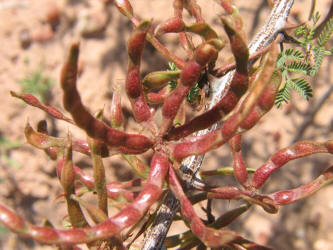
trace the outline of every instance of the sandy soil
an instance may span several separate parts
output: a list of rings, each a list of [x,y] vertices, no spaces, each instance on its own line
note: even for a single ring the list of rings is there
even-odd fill
[[[66,214],[64,203],[55,199],[62,191],[55,172],[55,162],[49,160],[44,153],[25,143],[23,131],[27,120],[34,128],[39,120],[46,119],[53,135],[65,136],[68,130],[77,138],[85,138],[84,133],[65,123],[53,120],[38,109],[24,105],[21,101],[10,96],[10,89],[21,93],[22,89],[20,82],[39,71],[54,82],[46,101],[51,105],[63,110],[61,104],[61,93],[58,83],[60,69],[69,46],[73,41],[80,40],[80,64],[82,68],[78,86],[84,103],[94,112],[103,107],[108,107],[113,87],[124,83],[127,62],[126,41],[132,28],[130,22],[111,5],[104,9],[99,1],[61,0],[57,1],[41,0],[0,0],[0,95],[1,99],[0,126],[0,139],[4,138],[11,142],[19,142],[20,146],[8,150],[5,144],[0,143],[0,200],[31,222],[41,224],[46,217],[57,227],[61,227],[62,219]],[[231,226],[231,228],[257,242],[270,245],[278,249],[333,249],[333,186],[329,186],[307,200],[281,208],[278,214],[274,215],[267,214],[259,208],[254,208]],[[281,109],[275,109],[268,115],[251,131],[244,136],[244,157],[249,167],[257,168],[275,151],[290,144],[302,123],[332,83],[330,75],[332,68],[331,61],[325,60],[321,72],[312,82],[315,92],[309,103],[294,95],[292,105],[286,105]],[[274,175],[265,187],[267,192],[295,187],[311,181],[332,163],[332,158],[328,155],[318,155],[290,163]],[[332,129],[333,123],[332,97],[330,97],[316,115],[301,138],[322,141],[333,137]],[[262,0],[247,1],[239,0],[237,4],[244,19],[249,40],[261,25],[269,10]],[[142,18],[152,19],[157,23],[171,16],[170,1],[156,0],[152,1],[132,0],[135,12]],[[8,232],[2,232],[0,236],[0,249],[54,249],[18,237]],[[116,157],[105,161],[108,180],[127,180],[134,176],[131,170]],[[228,147],[226,146],[208,154],[203,165],[205,170],[230,165],[232,161]],[[143,75],[149,71],[160,70],[167,68],[167,62],[148,45],[144,52],[143,67]],[[215,26],[218,32],[223,32],[217,16],[223,12],[213,1],[197,0],[203,7],[204,18]],[[291,21],[306,20],[311,1],[297,0],[293,9]],[[182,56],[181,51],[176,47],[177,37],[169,34],[163,41],[174,52]],[[76,154],[74,160],[78,165],[91,172],[90,163],[87,157]],[[239,203],[214,202],[215,213],[221,213]],[[54,10],[59,11],[60,21],[53,30],[49,20]],[[211,179],[212,184],[221,185],[232,183],[229,178]],[[322,0],[318,6],[324,16],[330,1]],[[26,37],[30,37],[31,44],[24,44]],[[179,227],[173,227],[171,232],[179,232]],[[129,129],[134,119],[129,118]],[[128,102],[124,99],[124,105],[128,107]],[[9,159],[15,163],[10,164]]]

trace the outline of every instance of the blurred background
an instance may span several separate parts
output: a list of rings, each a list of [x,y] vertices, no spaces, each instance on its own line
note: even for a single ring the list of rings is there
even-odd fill
[[[133,27],[129,20],[120,14],[110,1],[66,0],[0,0],[0,150],[0,201],[12,208],[29,221],[40,225],[46,217],[57,227],[62,227],[62,220],[66,215],[65,204],[56,198],[62,191],[60,184],[56,176],[55,165],[44,153],[27,144],[24,137],[24,128],[27,121],[34,127],[45,118],[51,135],[63,137],[70,131],[75,138],[85,139],[85,134],[69,124],[54,120],[38,109],[26,105],[18,99],[11,97],[9,91],[32,93],[45,103],[63,110],[62,105],[62,96],[59,85],[59,74],[70,44],[75,41],[80,41],[80,54],[78,87],[84,104],[93,112],[104,107],[107,117],[113,89],[117,87],[123,88],[127,66],[126,42]],[[276,107],[255,127],[243,137],[243,155],[248,167],[257,168],[280,148],[288,146],[295,140],[310,140],[323,141],[333,138],[333,126],[332,63],[330,58],[326,57],[319,73],[315,78],[309,79],[314,90],[314,97],[308,102],[292,92],[291,102],[278,109]],[[277,249],[333,249],[333,186],[328,186],[310,198],[292,205],[282,207],[276,215],[267,214],[258,207],[253,208],[230,226],[239,233],[261,244],[267,244]],[[295,187],[309,182],[315,178],[333,163],[333,158],[329,155],[315,155],[302,160],[293,161],[275,173],[267,183],[263,191],[270,192]],[[236,3],[244,20],[249,42],[262,25],[269,12],[269,8],[266,0],[237,0]],[[131,0],[136,15],[143,19],[153,19],[155,24],[172,16],[172,1],[156,0]],[[54,249],[18,237],[0,226],[0,249]],[[142,76],[154,70],[164,70],[168,68],[168,63],[148,42],[143,55]],[[107,180],[129,180],[135,175],[117,156],[105,160]],[[222,35],[223,29],[218,17],[224,12],[214,1],[198,0],[204,19]],[[209,170],[232,164],[232,160],[228,145],[207,154],[202,169]],[[307,21],[312,0],[296,0],[289,19],[291,24],[298,24]],[[162,41],[171,51],[185,58],[185,53],[179,48],[177,35],[171,34],[163,37]],[[217,215],[239,204],[235,202],[218,201],[213,203],[214,211]],[[130,112],[128,101],[123,97],[124,111],[128,121],[126,125],[127,129],[133,131],[137,129]],[[88,157],[76,154],[73,161],[89,173],[91,169]],[[317,9],[324,18],[332,1],[322,0],[317,2]],[[226,185],[234,183],[231,177],[209,179],[211,185]],[[226,47],[217,63],[221,65],[231,56]],[[171,227],[170,234],[184,231],[185,227],[176,225]]]

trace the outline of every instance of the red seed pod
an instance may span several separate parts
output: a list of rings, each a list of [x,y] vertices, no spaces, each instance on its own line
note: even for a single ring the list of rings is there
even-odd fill
[[[147,98],[147,102],[150,104],[163,104],[165,99],[167,95],[166,91],[163,88],[162,91],[157,93],[148,93],[146,97]]]
[[[247,45],[245,41],[242,36],[237,29],[232,26],[226,18],[221,18],[222,21],[226,32],[227,33],[231,44],[231,48],[236,61],[237,68],[236,69],[239,73],[248,75],[247,74],[248,68],[248,63],[249,53]]]
[[[218,36],[216,32],[215,32],[211,26],[206,23],[202,22],[199,22],[186,27],[186,31],[191,32],[192,32],[201,36],[206,40],[208,40],[218,38]]]
[[[235,136],[230,140],[229,141],[232,152],[233,158],[233,164],[234,174],[239,183],[246,187],[247,186],[248,174],[242,155],[241,148],[241,135],[239,134]]]
[[[74,124],[73,120],[72,120],[64,115],[57,109],[53,107],[43,105],[36,97],[30,94],[19,94],[13,91],[10,91],[10,94],[14,97],[21,99],[26,103],[30,105],[38,108],[44,111],[54,118],[63,120],[68,122]]]
[[[186,94],[188,90],[189,89],[183,86],[178,86],[172,93],[168,95],[168,96],[164,102],[162,109],[162,113],[164,118],[172,120],[176,115],[181,104],[183,100],[183,98]]]
[[[184,31],[185,27],[184,21],[181,18],[177,17],[173,17],[159,24],[156,28],[154,32],[155,36],[159,36],[166,33],[176,33]]]
[[[115,5],[122,14],[126,16],[133,16],[133,9],[129,1],[127,0],[114,0],[114,3]]]
[[[122,127],[124,120],[124,118],[121,105],[121,97],[119,91],[120,90],[114,90],[110,107],[110,119],[112,127],[117,128],[117,129]]]
[[[219,199],[229,199],[227,200],[235,199],[239,199],[241,194],[244,192],[235,187],[222,187],[220,188],[213,189],[207,194],[207,198],[210,199],[216,198]]]
[[[127,71],[126,80],[126,92],[129,98],[135,98],[139,97],[142,91],[140,73],[139,66],[133,66],[132,68]]]
[[[76,87],[77,66],[79,51],[79,44],[76,43],[71,46],[67,61],[62,70],[61,79],[61,84],[64,94],[64,106],[71,114],[77,126],[81,128],[92,138],[102,141],[109,146],[113,148],[116,148],[117,152],[121,152],[135,154],[141,153],[152,147],[153,143],[151,140],[144,136],[136,134],[129,134],[119,130],[110,127],[101,121],[98,120],[91,115],[82,103],[81,99]]]
[[[137,122],[149,121],[151,118],[151,112],[149,107],[147,104],[145,99],[143,95],[142,94],[137,98],[135,99],[134,104],[133,106],[132,104],[133,113]]]
[[[146,38],[146,34],[150,28],[151,24],[149,21],[142,21],[136,28],[132,33],[127,43],[128,53],[129,56],[133,64],[138,65],[140,62],[142,53]]]
[[[73,168],[72,159],[72,147],[71,145],[67,147],[66,150],[64,158],[64,162],[63,166],[59,165],[59,170],[61,169],[60,175],[60,179],[66,193],[70,193],[70,192],[74,191],[74,187],[75,173]]]
[[[189,61],[184,67],[181,73],[180,78],[182,85],[187,87],[191,87],[193,86],[195,82],[197,82],[201,73],[201,65],[199,64],[195,61]]]
[[[213,59],[216,58],[218,52],[215,48],[215,47],[207,43],[203,43],[196,49],[194,57],[194,60],[203,67]]]

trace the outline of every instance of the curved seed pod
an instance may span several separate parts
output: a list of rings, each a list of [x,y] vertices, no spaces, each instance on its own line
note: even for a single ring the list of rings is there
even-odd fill
[[[121,101],[120,96],[118,92],[118,90],[114,90],[111,106],[111,124],[119,129],[123,129],[123,114],[121,108]],[[149,167],[134,155],[124,154],[120,155],[125,159],[136,173],[141,177],[147,180],[149,172]]]
[[[225,114],[222,112],[220,112],[218,108],[213,107],[213,108],[187,122],[183,125],[178,127],[172,127],[168,132],[168,134],[166,134],[165,139],[170,140],[174,140],[176,141],[189,135],[195,132],[206,128],[212,125],[218,121],[222,119],[222,118]]]
[[[151,24],[147,21],[143,21],[137,27],[131,35],[127,43],[129,59],[127,74],[126,77],[126,92],[128,96],[132,106],[133,114],[137,122],[153,122],[149,106],[147,104],[144,98],[140,74],[140,63],[143,50],[146,38],[146,35]]]
[[[194,56],[194,60],[203,67],[214,59],[215,60],[217,56],[218,52],[216,48],[212,45],[208,43],[204,43],[200,45],[199,45],[195,51]]]
[[[133,9],[129,1],[130,0],[114,0],[114,3],[115,5],[122,14],[130,18],[131,17],[133,16]]]
[[[135,29],[132,33],[127,43],[128,55],[131,62],[135,65],[139,65],[140,63],[141,58],[143,49],[145,44],[146,36],[147,33],[151,25],[152,24],[148,21],[142,21]]]
[[[146,97],[148,103],[151,104],[163,104],[165,100],[169,93],[168,89],[170,88],[166,87],[157,93],[148,93]]]
[[[250,203],[260,205],[266,212],[271,213],[276,213],[278,212],[278,208],[273,199],[272,199],[266,195],[260,195],[251,193],[251,191],[247,190],[241,190],[235,187],[230,186],[232,187],[224,187],[209,189],[209,191],[207,194],[207,198],[210,199],[216,199],[237,200],[242,199]]]
[[[232,14],[233,10],[233,0],[215,0],[216,2],[220,4],[229,15]]]
[[[250,204],[244,204],[240,206],[225,213],[218,218],[212,223],[207,226],[217,229],[227,226],[233,222],[235,220],[241,215],[248,210],[251,206]],[[194,244],[191,242],[195,238],[197,239],[196,244],[197,246],[200,242],[191,231],[186,231],[184,233],[167,237],[164,243],[164,245],[168,248],[175,247],[178,245],[182,245],[180,246],[185,247],[183,242]]]
[[[175,117],[183,100],[187,93],[191,88],[198,80],[201,73],[201,67],[195,60],[187,62],[181,73],[179,83],[175,89],[168,95],[164,102],[162,109],[163,120],[162,127],[160,130],[160,133],[163,134],[168,131],[172,124],[173,120]]]
[[[252,128],[255,124],[257,124],[260,119],[273,107],[275,102],[275,98],[277,94],[282,81],[282,74],[279,72],[274,72],[271,78],[270,83],[267,87],[264,92],[259,98],[255,106],[251,112],[248,116],[240,125],[237,132],[241,133]]]
[[[226,40],[223,38],[213,38],[206,41],[206,42],[211,45],[217,50],[219,51],[223,49],[224,48],[226,44]]]
[[[94,178],[91,176],[87,174],[81,169],[77,166],[75,165],[73,166],[75,174],[75,178],[81,182],[83,184],[89,189],[93,190],[95,186],[94,182]],[[58,171],[58,175],[59,177],[59,173]],[[59,162],[58,164],[60,164]],[[61,172],[60,173],[61,175]]]
[[[183,0],[174,0],[173,2],[174,14],[177,18],[178,17],[182,18],[183,4]]]
[[[174,54],[172,53],[165,47],[153,36],[149,33],[147,35],[147,39],[154,47],[157,50],[169,61],[172,62],[174,62],[177,67],[177,68],[182,69],[184,66],[186,62],[182,59],[178,57]]]
[[[180,32],[179,35],[179,41],[181,46],[185,51],[186,53],[188,58],[192,58],[193,57],[193,53],[195,49],[195,44],[194,46],[191,34],[183,32]]]
[[[68,144],[68,140],[64,138],[59,138],[50,136],[44,133],[37,132],[31,127],[29,123],[27,123],[25,127],[24,133],[28,143],[37,148],[42,149],[48,149],[52,147],[56,147],[63,148],[67,146]]]
[[[186,62],[172,53],[164,46],[150,33],[148,33],[147,36],[147,40],[153,45],[155,49],[161,53],[168,61],[173,62],[177,65],[178,68],[182,69]],[[114,3],[121,13],[128,17],[135,26],[138,26],[140,23],[140,19],[133,15],[133,10],[129,1],[128,0],[122,1],[124,0],[115,0]]]
[[[177,17],[174,17],[160,23],[155,29],[154,34],[156,36],[160,36],[166,33],[177,33],[181,32],[185,30],[185,24],[183,20],[181,18]]]
[[[208,247],[214,247],[227,246],[232,243],[236,243],[241,244],[249,243],[249,241],[243,238],[234,232],[227,230],[218,230],[211,228],[205,226],[202,221],[197,215],[194,210],[192,205],[184,193],[182,188],[172,167],[170,167],[169,172],[169,176],[168,180],[170,188],[174,194],[180,202],[181,210],[184,217],[190,227],[193,234],[197,237]]]
[[[200,23],[204,21],[201,14],[201,7],[197,4],[196,0],[187,0],[184,2],[184,6],[189,12],[194,18],[195,16],[196,22]]]
[[[58,155],[58,151],[59,151],[57,147],[48,147],[50,148],[44,149],[44,151],[52,160],[56,160]],[[47,124],[46,120],[42,120],[38,122],[37,127],[37,132],[39,132],[43,134],[48,135]]]
[[[233,22],[233,26],[234,26],[236,30],[238,30],[243,38],[244,40],[246,36],[243,27],[243,21],[239,12],[237,8],[233,3],[231,0],[216,0],[224,9],[231,18]]]
[[[139,158],[134,155],[126,154],[121,154],[121,155],[129,164],[132,169],[141,177],[145,179],[147,179],[149,174],[149,166],[142,162]],[[113,96],[111,108],[111,120],[118,129],[122,129],[122,126],[123,116],[121,108],[120,97],[118,91],[115,91]],[[131,201],[134,199],[134,194],[131,192],[126,190],[120,189],[112,189],[112,192],[109,186],[108,188],[107,186],[108,196],[114,199],[119,199],[121,193],[123,192],[123,195],[126,201]]]
[[[187,62],[181,72],[179,82],[177,86],[166,98],[162,108],[163,122],[162,128],[160,130],[160,134],[165,134],[170,128],[183,100],[187,93],[199,79],[202,70],[205,65],[215,58],[217,51],[211,44],[203,43],[196,49],[195,54],[194,60]]]
[[[143,87],[145,92],[149,92],[149,91],[161,88],[168,84],[169,81],[175,80],[179,78],[181,71],[177,70],[178,71],[158,71],[150,73],[144,77],[143,82],[142,80]]]
[[[223,125],[221,128],[201,136],[187,138],[182,142],[169,144],[173,157],[177,159],[182,159],[191,155],[200,155],[205,153],[224,144],[236,134],[239,127],[250,114],[254,108],[259,98],[269,84],[275,68],[276,60],[278,53],[277,47],[276,45],[272,47],[271,53],[265,56],[264,63],[260,73],[258,77],[255,81],[254,86],[249,93],[244,99],[244,101],[240,102],[228,120]]]
[[[142,186],[145,183],[140,179],[136,179],[129,182],[121,183],[117,182],[113,182],[106,184],[106,187],[107,195],[110,199],[117,200],[121,199],[122,198],[126,200],[124,201],[131,202],[132,202],[136,196],[133,192],[125,189],[125,188],[130,187]],[[95,185],[94,178],[86,173],[78,167],[74,165],[75,178],[78,180],[86,187],[90,190],[94,190],[95,189]]]
[[[224,26],[225,31],[228,35],[230,41],[232,52],[235,58],[236,64],[236,70],[238,73],[248,75],[248,62],[249,54],[248,47],[245,40],[242,37],[239,33],[239,31],[232,26],[226,18],[221,17],[221,20]]]
[[[136,199],[129,205],[113,217],[91,228],[80,228],[64,230],[58,230],[46,227],[37,227],[23,221],[23,219],[13,212],[0,204],[0,222],[6,226],[9,229],[17,233],[23,237],[28,237],[47,244],[77,244],[90,242],[101,239],[105,239],[118,234],[124,229],[136,223],[153,203],[159,198],[162,192],[162,186],[170,164],[167,156],[162,153],[155,153],[152,159],[149,177],[145,186]]]
[[[108,216],[99,208],[94,206],[83,200],[79,197],[75,195],[72,195],[71,198],[72,199],[80,204],[88,213],[91,218],[96,224],[99,223],[103,222],[108,219]],[[116,245],[120,248],[115,248],[118,249],[127,249],[122,243],[121,236],[119,235],[115,236],[114,236],[109,239],[109,245],[114,246],[112,245]],[[100,243],[97,243],[97,245],[100,245]]]
[[[180,127],[172,128],[167,135],[167,139],[172,140],[177,140],[195,132],[206,128],[214,124],[219,121],[235,107],[240,99],[247,89],[249,81],[248,72],[248,62],[249,54],[247,45],[245,42],[235,29],[231,26],[227,20],[222,18],[223,24],[224,22],[224,27],[229,37],[233,54],[235,58],[236,64],[236,71],[230,84],[229,90],[226,94],[213,108],[198,116],[193,119],[187,123]]]
[[[130,191],[123,188],[108,186],[107,187],[107,193],[110,200],[118,202],[123,204],[124,203],[129,203],[134,201],[134,200],[137,196],[136,192]]]
[[[248,173],[242,156],[241,147],[241,135],[235,135],[229,142],[232,151],[233,161],[234,176],[241,185],[245,187],[247,186],[248,177]]]
[[[74,121],[64,115],[57,109],[53,107],[43,105],[40,102],[36,97],[30,94],[19,94],[13,91],[10,91],[10,94],[14,97],[21,99],[26,103],[30,105],[38,108],[44,111],[51,116],[57,119],[63,120],[70,123],[75,125]]]
[[[250,203],[256,204],[262,207],[267,213],[276,214],[279,210],[279,206],[275,204],[274,200],[273,200],[266,195],[256,195],[252,196],[246,195],[241,195],[241,198],[245,200]]]
[[[102,141],[110,147],[117,147],[120,152],[136,154],[144,152],[153,146],[153,142],[145,136],[134,134],[129,134],[110,127],[101,121],[94,118],[86,109],[83,105],[79,94],[76,87],[77,67],[77,63],[79,51],[79,43],[74,43],[71,47],[67,61],[62,70],[61,79],[61,84],[64,94],[64,106],[71,114],[76,124],[81,128],[91,137]]]
[[[215,39],[213,38],[218,38],[218,36],[214,29],[208,24],[203,22],[199,23],[196,23],[185,27],[185,31],[190,32],[197,34],[201,36],[206,40]]]
[[[110,111],[110,119],[112,127],[119,129],[123,126],[124,117],[123,115],[121,103],[121,96],[118,89],[116,89],[113,91],[112,102],[111,100]]]
[[[101,148],[98,142],[93,139],[89,138],[88,137],[88,141],[91,152],[91,155],[93,163],[93,171],[95,187],[95,190],[97,194],[98,204],[98,208],[102,210],[105,214],[106,216],[108,215],[107,198],[106,180],[105,175],[105,168],[102,159],[101,152]]]
[[[180,75],[180,82],[182,86],[187,87],[192,87],[194,84],[199,78],[201,71],[201,66],[195,61],[189,61],[185,66],[182,71]]]
[[[52,149],[52,151],[56,151],[57,153],[61,153],[63,150],[68,144],[68,139],[64,138],[53,137],[47,134],[34,131],[32,127],[27,122],[24,133],[28,143],[37,148],[45,150]],[[87,142],[83,140],[73,139],[72,142],[72,150],[78,152],[88,155],[90,155],[90,150]],[[102,155],[103,157],[107,157],[110,155],[109,154],[108,150],[104,144],[101,145]]]
[[[305,157],[313,154],[322,153],[328,153],[333,154],[333,139],[322,143],[307,141],[298,142],[290,146],[280,150],[271,156],[270,159],[265,162],[261,167],[257,169],[253,176],[251,183],[251,187],[252,185],[255,189],[260,188],[264,184],[271,174],[290,161],[296,159]]]
[[[248,48],[246,43],[239,33],[225,18],[221,18],[225,30],[229,38],[233,55],[235,59],[236,65],[236,69],[228,91],[221,101],[216,104],[214,108],[221,110],[223,113],[228,114],[237,104],[240,99],[248,88],[249,82],[248,67],[249,53]]]
[[[75,188],[74,184],[75,178],[75,174],[72,161],[72,149],[70,144],[65,151],[64,160],[59,163],[57,167],[58,176],[63,187],[65,192],[65,197],[67,205],[67,209],[70,221],[74,228],[80,228],[88,226],[88,224],[84,216],[80,206],[78,202],[71,199],[71,195],[75,194]]]
[[[321,175],[316,179],[313,181],[309,183],[290,190],[285,190],[276,192],[268,195],[277,205],[286,205],[300,200],[308,197],[312,195],[318,191],[325,186],[333,182],[333,166],[331,166]]]
[[[193,52],[195,49],[195,47],[192,41],[192,38],[190,34],[183,32],[179,32],[179,37],[180,45],[182,46],[186,53],[189,59],[193,57]],[[182,20],[183,19],[183,15],[182,15],[184,4],[183,0],[174,0],[173,4],[174,12],[174,16]],[[185,28],[184,26],[183,31]]]
[[[209,191],[207,194],[207,199],[225,199],[229,200],[236,199],[240,199],[242,195],[246,196],[250,196],[251,195],[250,191],[244,190],[240,190],[239,188],[231,186],[225,186],[227,187],[222,187],[209,189]]]

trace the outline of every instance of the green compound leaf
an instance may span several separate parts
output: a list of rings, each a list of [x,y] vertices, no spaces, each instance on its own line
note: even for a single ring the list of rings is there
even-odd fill
[[[279,108],[283,103],[287,103],[290,98],[290,90],[293,89],[301,96],[307,100],[313,96],[313,91],[311,86],[304,77],[291,78],[290,74],[294,74],[307,75],[312,77],[316,75],[322,64],[324,56],[328,55],[329,56],[333,55],[333,49],[326,50],[325,46],[333,34],[333,18],[323,22],[317,28],[316,26],[320,18],[318,11],[312,16],[312,25],[303,25],[295,29],[294,33],[297,38],[296,46],[301,47],[301,50],[292,48],[288,48],[280,53],[277,61],[277,65],[276,69],[281,72],[285,80],[284,86],[280,88],[276,97],[275,105]],[[326,26],[321,30],[320,26]]]
[[[283,103],[287,103],[290,99],[290,93],[291,89],[295,89],[297,93],[304,98],[304,99],[309,100],[309,98],[313,96],[313,91],[311,86],[305,79],[301,78],[291,78],[293,79],[288,79],[283,86],[279,90],[276,96],[275,103],[275,104],[279,109],[281,107]]]
[[[296,90],[298,94],[305,98],[306,100],[310,100],[308,99],[313,96],[313,91],[311,86],[305,79],[301,78],[295,78],[291,79],[290,83],[292,87],[292,88]]]
[[[312,73],[312,68],[310,64],[306,62],[298,61],[292,61],[291,63],[286,65],[286,67],[288,71],[300,74],[309,75],[311,71]]]
[[[324,47],[319,46],[315,46],[313,49],[314,55],[314,65],[310,73],[311,76],[314,76],[319,70],[322,64],[325,53],[326,52]]]
[[[279,108],[281,107],[283,103],[288,103],[288,102],[290,99],[290,83],[289,85],[287,80],[283,86],[284,87],[280,88],[276,96],[275,103],[276,107]]]
[[[319,38],[317,40],[319,46],[322,46],[326,44],[331,36],[333,32],[333,18],[332,18],[328,20],[327,23],[326,27],[323,29],[319,35]]]

